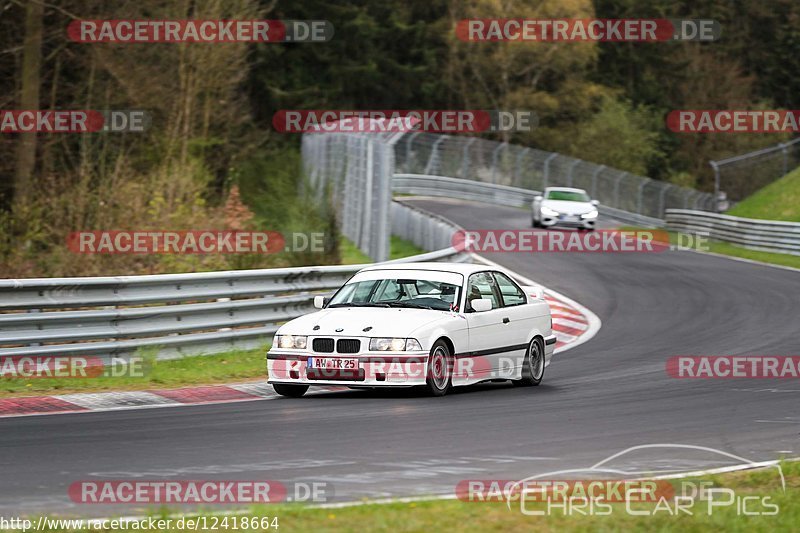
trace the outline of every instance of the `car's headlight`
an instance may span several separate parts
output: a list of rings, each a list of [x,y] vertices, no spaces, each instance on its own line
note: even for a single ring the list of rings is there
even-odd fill
[[[558,212],[548,207],[542,205],[541,210],[541,214],[545,216],[548,216],[552,217],[557,216],[560,214]]]
[[[598,215],[598,210],[594,210],[589,212],[582,215],[581,216],[582,219],[596,218]]]
[[[274,344],[278,347],[284,349],[305,349],[307,345],[307,336],[279,335],[275,336]]]
[[[416,351],[423,350],[418,340],[411,338],[371,338],[369,346],[370,351]]]

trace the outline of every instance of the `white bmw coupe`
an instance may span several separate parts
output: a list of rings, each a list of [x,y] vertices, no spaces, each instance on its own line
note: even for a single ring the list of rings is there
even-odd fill
[[[556,339],[553,333],[550,309],[539,287],[520,286],[509,273],[479,265],[438,263],[379,264],[359,271],[329,299],[318,295],[313,302],[320,310],[292,320],[281,326],[267,355],[269,382],[280,395],[300,397],[313,385],[343,385],[356,388],[424,386],[434,396],[443,396],[451,387],[487,381],[512,380],[515,385],[539,385],[553,354]]]

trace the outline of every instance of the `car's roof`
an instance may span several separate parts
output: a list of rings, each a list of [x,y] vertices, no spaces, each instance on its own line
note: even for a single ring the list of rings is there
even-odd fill
[[[553,191],[568,192],[573,192],[586,193],[586,191],[582,189],[577,188],[563,187],[546,187],[545,192]]]
[[[490,270],[499,270],[501,269],[490,268],[485,265],[464,263],[434,262],[412,262],[408,263],[388,263],[373,265],[365,268],[360,271],[389,270],[419,270],[449,272],[467,275],[471,274],[475,272]]]

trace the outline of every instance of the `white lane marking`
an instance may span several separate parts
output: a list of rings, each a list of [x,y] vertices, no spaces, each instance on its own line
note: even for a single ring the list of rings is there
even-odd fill
[[[149,392],[137,391],[130,392],[79,393],[54,396],[54,398],[82,407],[93,410],[115,408],[125,408],[155,405],[175,405],[181,403],[174,400],[157,395]]]
[[[570,320],[558,317],[553,317],[553,324],[572,328],[580,330],[584,330],[588,328],[588,324],[586,323],[577,322]]]
[[[582,344],[588,341],[595,336],[600,329],[602,325],[600,318],[590,310],[581,304],[551,289],[545,288],[545,293],[550,295],[560,300],[564,303],[576,309],[583,314],[589,325],[585,332],[572,342],[554,349],[554,353],[560,353],[566,351]],[[526,285],[542,286],[541,285],[495,262],[475,254],[471,254],[473,259],[484,264],[512,272],[516,278]]]
[[[262,381],[239,383],[225,385],[228,387],[244,393],[263,398],[273,397],[277,395],[272,386],[265,381]]]

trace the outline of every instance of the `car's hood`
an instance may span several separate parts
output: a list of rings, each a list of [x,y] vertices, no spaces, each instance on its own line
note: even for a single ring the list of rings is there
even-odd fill
[[[572,215],[581,215],[592,211],[597,208],[589,202],[580,202],[557,200],[543,200],[541,204],[560,213]]]
[[[450,313],[422,309],[341,307],[343,308],[326,309],[294,319],[282,326],[280,333],[285,334],[320,336],[324,335],[339,336],[394,337],[408,337],[421,327],[451,316]],[[371,330],[364,331],[367,327]]]

